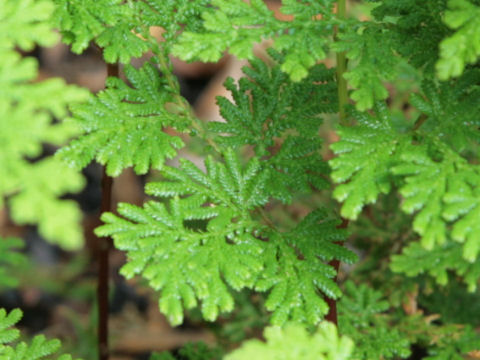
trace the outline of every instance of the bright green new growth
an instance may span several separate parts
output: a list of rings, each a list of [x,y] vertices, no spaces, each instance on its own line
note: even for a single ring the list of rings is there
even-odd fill
[[[317,360],[342,360],[353,359],[351,355],[354,348],[353,342],[349,338],[345,336],[340,337],[335,326],[328,322],[322,322],[314,334],[310,335],[305,328],[297,324],[288,324],[283,329],[279,327],[270,327],[265,329],[264,334],[267,343],[256,340],[250,340],[245,343],[238,349],[226,356],[224,360],[248,360],[252,359],[273,360],[290,360],[294,359]]]
[[[72,142],[57,154],[78,169],[83,168],[95,158],[100,163],[106,166],[107,173],[111,176],[118,176],[124,168],[133,166],[136,173],[145,174],[150,168],[159,169],[163,166],[165,158],[172,158],[176,156],[176,150],[184,145],[179,137],[169,135],[162,130],[167,127],[174,127],[179,130],[184,130],[189,123],[185,115],[180,113],[174,114],[168,110],[169,104],[173,106],[172,94],[164,90],[168,85],[164,77],[160,76],[157,69],[152,65],[148,63],[138,70],[129,65],[125,67],[124,71],[131,87],[118,78],[114,77],[107,79],[107,89],[90,98],[88,103],[79,105],[72,108],[75,123],[82,128],[84,135]]]
[[[73,201],[57,199],[67,193],[79,191],[83,186],[83,179],[78,173],[68,169],[66,165],[51,157],[31,162],[42,154],[44,144],[60,145],[77,133],[76,129],[66,123],[53,124],[53,119],[63,119],[67,114],[67,106],[86,99],[86,92],[73,86],[67,86],[61,79],[51,79],[40,82],[34,82],[38,74],[36,60],[28,57],[22,58],[15,47],[28,51],[37,43],[44,46],[53,45],[57,38],[49,21],[54,8],[50,1],[9,1],[1,0],[0,5],[0,31],[2,35],[0,42],[0,132],[0,173],[5,175],[0,178],[0,207],[4,206],[4,198],[9,197],[7,202],[13,220],[21,224],[38,224],[40,234],[50,241],[57,243],[67,249],[75,249],[82,245],[82,231],[80,226],[81,212]],[[58,179],[52,182],[52,178]]]
[[[122,203],[118,210],[126,220],[109,213],[103,215],[102,220],[107,223],[96,230],[99,236],[112,235],[117,248],[127,251],[129,261],[121,271],[128,277],[141,273],[154,289],[161,290],[160,307],[174,325],[183,322],[183,310],[195,307],[200,299],[204,318],[211,321],[215,320],[220,312],[232,311],[234,305],[230,291],[248,288],[263,292],[271,290],[266,302],[267,309],[273,312],[272,323],[282,324],[289,319],[315,324],[327,313],[328,307],[318,291],[336,299],[341,293],[334,281],[335,271],[319,259],[326,261],[337,259],[348,262],[355,261],[355,255],[335,242],[345,239],[345,232],[335,228],[336,222],[327,218],[325,212],[317,211],[309,215],[293,230],[283,233],[267,226],[255,214],[256,210],[268,201],[267,182],[270,170],[263,168],[258,158],[253,158],[243,168],[233,150],[227,150],[224,154],[225,163],[215,161],[210,157],[205,161],[206,174],[191,163],[184,160],[180,169],[165,167],[162,172],[167,181],[147,185],[146,192],[155,196],[172,198],[166,203],[150,201],[142,208]]]
[[[16,329],[12,327],[22,318],[22,312],[18,309],[12,310],[8,315],[5,309],[0,309],[0,360],[21,360],[54,359],[54,357],[49,356],[57,352],[60,348],[61,344],[59,340],[48,340],[42,335],[35,336],[30,344],[23,342],[15,343],[21,333]],[[55,357],[56,360],[72,360],[71,355],[63,355]]]
[[[465,67],[478,61],[480,54],[480,7],[467,0],[448,0],[448,11],[445,12],[444,20],[447,25],[455,31],[452,35],[443,40],[440,45],[440,59],[437,64],[437,69],[438,75],[441,80],[446,80],[452,77],[456,77],[460,75],[464,72]]]

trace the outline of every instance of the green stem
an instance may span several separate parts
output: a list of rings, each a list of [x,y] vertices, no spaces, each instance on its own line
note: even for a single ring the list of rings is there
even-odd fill
[[[347,69],[347,64],[345,52],[341,52],[336,54],[337,70],[337,80],[338,92],[339,114],[339,120],[340,124],[345,126],[349,125],[346,115],[345,108],[348,102],[348,98],[347,83],[344,77],[344,75]],[[338,0],[337,5],[337,18],[340,20],[344,20],[346,17],[346,0]],[[335,32],[335,39],[338,35],[338,26]]]

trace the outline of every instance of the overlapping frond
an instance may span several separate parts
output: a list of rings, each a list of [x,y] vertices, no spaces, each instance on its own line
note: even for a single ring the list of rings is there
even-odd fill
[[[211,0],[213,7],[204,11],[202,15],[203,21],[203,29],[195,31],[185,31],[182,35],[178,44],[173,47],[173,54],[185,60],[217,61],[227,49],[232,54],[242,58],[253,59],[253,45],[265,39],[274,38],[274,48],[280,51],[284,51],[286,55],[281,65],[281,70],[289,74],[293,81],[298,81],[306,77],[309,69],[315,65],[317,61],[326,58],[326,51],[327,37],[333,35],[333,15],[331,10],[334,2],[329,0],[320,2],[307,3],[294,1],[284,1],[281,10],[284,14],[295,14],[291,21],[283,21],[276,18],[273,13],[262,0],[255,0],[248,3],[241,0]]]
[[[146,63],[140,70],[130,66],[125,66],[125,73],[131,87],[119,79],[112,77],[107,80],[107,89],[90,98],[90,102],[72,107],[74,123],[83,129],[84,134],[62,149],[58,155],[79,170],[95,159],[100,163],[106,166],[107,173],[112,176],[117,176],[123,169],[132,166],[138,174],[144,174],[151,168],[158,169],[162,167],[166,158],[171,158],[177,155],[176,150],[184,145],[180,137],[168,135],[163,128],[172,127],[183,131],[188,123],[186,114],[174,114],[167,108],[172,99],[172,94],[164,90],[169,86],[153,65]]]

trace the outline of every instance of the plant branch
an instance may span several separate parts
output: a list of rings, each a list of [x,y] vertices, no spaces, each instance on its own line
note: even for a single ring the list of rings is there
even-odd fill
[[[109,356],[108,335],[109,298],[109,258],[110,250],[112,246],[112,242],[110,238],[99,239],[98,264],[97,302],[98,304],[98,360],[108,360]],[[102,190],[101,209],[100,214],[111,211],[111,203],[113,179],[107,175],[105,167],[103,167],[101,184]],[[119,77],[119,68],[118,64],[107,64],[107,75]]]

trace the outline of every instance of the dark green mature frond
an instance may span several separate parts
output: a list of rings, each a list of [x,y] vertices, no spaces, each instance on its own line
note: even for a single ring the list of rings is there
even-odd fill
[[[480,55],[480,6],[467,0],[448,0],[448,8],[443,18],[445,22],[454,32],[452,35],[444,39],[440,44],[440,59],[437,64],[437,70],[439,78],[443,80],[461,75],[468,64],[472,64],[477,62]]]
[[[386,34],[390,39],[390,44],[396,53],[400,55],[416,68],[421,68],[429,74],[433,73],[435,64],[439,57],[438,50],[439,44],[442,39],[449,34],[449,30],[442,21],[443,14],[446,8],[446,0],[419,1],[413,0],[380,0],[378,6],[371,12],[377,21],[383,21],[382,25]]]
[[[59,340],[48,340],[42,335],[35,336],[30,344],[24,342],[20,342],[15,345],[13,344],[18,338],[20,334],[18,330],[12,327],[22,318],[22,312],[18,309],[12,310],[8,315],[5,309],[0,309],[0,359],[9,360],[21,360],[54,359],[50,356],[59,350],[61,344]],[[55,358],[57,360],[72,360],[71,355],[62,355]]]
[[[356,286],[350,281],[345,284],[345,294],[339,302],[339,326],[344,334],[352,339],[356,346],[351,359],[359,360],[405,358],[410,355],[410,343],[406,335],[402,334],[397,330],[392,329],[392,324],[389,323],[389,318],[384,314],[390,307],[387,301],[382,299],[382,294],[365,285]]]
[[[338,106],[335,96],[334,70],[326,69],[324,65],[317,65],[312,68],[308,77],[297,83],[293,82],[280,69],[279,64],[271,68],[258,59],[251,61],[251,67],[242,68],[247,77],[241,78],[237,86],[230,78],[224,85],[232,92],[233,103],[222,96],[217,99],[221,113],[227,122],[209,122],[209,129],[218,134],[215,140],[219,144],[237,147],[245,145],[252,145],[258,157],[267,157],[262,163],[272,170],[269,189],[271,195],[285,202],[290,202],[295,192],[309,193],[312,187],[319,189],[325,188],[328,184],[323,177],[328,171],[320,155],[321,140],[318,135],[322,114],[335,112]],[[279,53],[271,53],[280,60],[283,58]]]
[[[286,55],[281,66],[282,71],[286,72],[295,82],[307,77],[309,69],[315,65],[317,61],[326,58],[326,39],[333,34],[333,19],[332,9],[334,1],[330,0],[306,3],[293,0],[283,1],[282,12],[286,14],[295,14],[293,21],[282,21],[275,18],[273,14],[262,0],[254,0],[249,3],[239,0],[211,0],[213,7],[205,10],[202,15],[203,21],[203,31],[185,31],[182,35],[178,44],[173,47],[173,54],[185,60],[218,61],[225,50],[241,58],[253,59],[253,45],[265,39],[274,38],[275,42],[274,48],[285,51]]]
[[[480,105],[477,100],[480,95],[480,71],[477,69],[469,69],[461,77],[455,80],[442,83],[439,85],[429,80],[424,80],[421,87],[422,95],[415,93],[410,96],[410,103],[420,111],[425,120],[420,129],[420,133],[425,136],[427,142],[436,142],[440,140],[450,147],[461,153],[466,150],[470,150],[476,146],[480,140],[480,132],[478,128],[480,124]]]
[[[26,258],[17,250],[23,247],[23,243],[20,239],[14,238],[0,238],[0,254],[2,254],[0,261],[0,289],[7,287],[13,287],[17,285],[18,281],[13,275],[12,267],[17,266],[26,262]]]
[[[377,103],[375,116],[367,113],[354,112],[353,116],[357,119],[358,125],[351,127],[341,127],[337,130],[341,140],[331,145],[333,152],[340,156],[328,161],[333,170],[331,176],[335,183],[344,183],[337,186],[333,194],[338,201],[344,202],[341,211],[342,216],[351,219],[356,219],[364,205],[375,202],[380,193],[388,193],[391,188],[390,169],[396,162],[400,148],[409,142],[409,137],[398,133],[393,127],[391,117],[384,105]]]
[[[351,355],[354,348],[354,344],[348,337],[344,336],[340,337],[335,326],[331,323],[327,322],[323,322],[318,328],[312,336],[305,328],[297,324],[289,324],[283,328],[277,327],[270,327],[265,329],[264,335],[266,343],[262,342],[258,339],[250,340],[245,343],[238,349],[226,356],[224,360],[244,360],[259,359],[266,360],[289,359],[322,360],[343,360],[352,359]]]
[[[166,158],[173,158],[177,154],[176,150],[184,145],[179,137],[169,135],[163,131],[165,127],[173,127],[179,130],[184,130],[188,123],[184,114],[173,114],[167,108],[172,99],[172,95],[164,89],[167,85],[165,80],[153,65],[147,63],[138,70],[131,66],[125,66],[125,74],[131,86],[116,78],[112,77],[107,80],[107,89],[90,98],[89,102],[72,108],[75,123],[81,127],[85,134],[72,142],[59,152],[59,156],[64,159],[78,169],[82,168],[95,158],[98,162],[106,166],[107,173],[112,176],[117,176],[125,168],[133,166],[136,173],[145,174],[150,167],[158,169],[162,167]]]
[[[259,291],[271,291],[268,297],[266,307],[273,312],[272,323],[281,324],[289,319],[315,324],[328,312],[328,307],[321,296],[321,292],[336,298],[341,294],[332,278],[337,274],[333,268],[321,262],[336,258],[354,261],[354,255],[334,242],[345,240],[345,232],[336,228],[337,222],[327,220],[325,212],[314,213],[290,233],[280,233],[252,217],[257,209],[268,201],[265,189],[270,170],[262,168],[258,158],[253,158],[243,167],[232,149],[224,153],[225,164],[208,158],[205,163],[207,173],[203,172],[188,161],[183,161],[180,169],[165,167],[162,171],[165,181],[147,185],[147,194],[172,198],[164,203],[150,201],[142,208],[126,204],[121,204],[118,210],[122,218],[109,213],[102,215],[106,224],[97,229],[97,234],[103,236],[112,235],[117,248],[127,251],[129,262],[122,270],[123,274],[129,277],[140,274],[147,278],[153,288],[161,291],[160,308],[175,325],[183,321],[183,308],[193,308],[200,300],[204,318],[213,321],[220,312],[231,311],[234,305],[229,289],[239,290],[245,287]],[[313,243],[310,249],[307,242]]]
[[[38,224],[42,236],[68,249],[78,248],[82,243],[82,230],[79,223],[81,216],[80,209],[71,201],[58,199],[66,193],[79,191],[83,185],[83,180],[79,174],[68,169],[62,162],[50,157],[37,161],[31,160],[42,155],[44,144],[60,145],[77,133],[75,128],[63,122],[53,124],[53,120],[62,120],[67,114],[67,106],[84,100],[87,96],[86,92],[74,86],[67,86],[61,79],[50,79],[40,82],[34,82],[38,75],[36,59],[23,57],[15,51],[16,47],[26,50],[31,50],[37,40],[41,45],[52,45],[57,38],[49,22],[54,7],[50,1],[4,1],[0,2],[0,29],[3,35],[0,43],[0,153],[0,208],[4,206],[5,197],[11,209],[12,219],[19,224]],[[52,176],[56,176],[56,182],[51,182]]]
[[[250,60],[250,66],[242,69],[246,76],[241,78],[236,85],[230,77],[223,85],[232,93],[233,102],[224,97],[217,98],[221,114],[226,121],[209,123],[209,128],[214,132],[220,135],[215,138],[218,143],[236,147],[244,145],[251,145],[255,147],[255,151],[258,156],[264,156],[268,154],[268,148],[275,145],[275,138],[280,138],[286,133],[296,129],[301,136],[311,138],[318,138],[318,130],[323,121],[320,115],[327,113],[334,113],[338,107],[336,96],[336,86],[334,80],[334,71],[322,65],[317,65],[312,68],[308,77],[299,82],[292,82],[280,69],[279,65],[270,67],[259,59]],[[271,53],[281,61],[283,57],[275,53]]]

